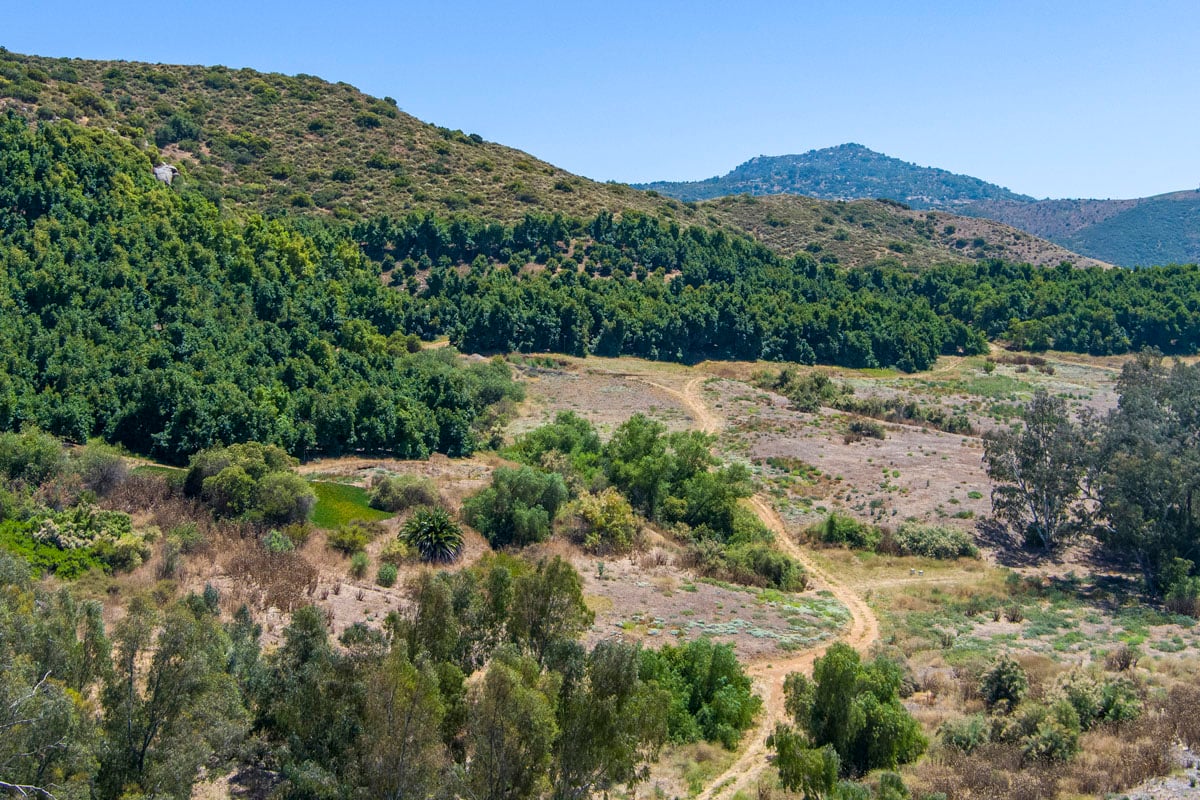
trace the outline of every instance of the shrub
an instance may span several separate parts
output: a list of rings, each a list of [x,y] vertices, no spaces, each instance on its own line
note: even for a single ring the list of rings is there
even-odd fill
[[[289,471],[298,463],[280,448],[274,445],[263,445],[253,441],[221,448],[215,448],[199,452],[191,458],[184,486],[186,493],[192,496],[202,495],[204,481],[231,466],[238,466],[257,483],[269,473]]]
[[[1005,656],[983,675],[979,691],[989,711],[998,711],[1006,713],[1016,707],[1028,690],[1029,686],[1027,676],[1021,665],[1011,658]]]
[[[72,462],[72,467],[86,489],[100,496],[106,495],[122,484],[128,475],[128,469],[122,456],[116,449],[98,440],[93,440],[78,451]]]
[[[9,480],[22,482],[32,486],[37,486],[58,474],[65,464],[65,455],[61,443],[54,437],[36,430],[28,430],[21,433],[0,433],[0,474]]]
[[[407,560],[411,555],[411,549],[403,540],[397,537],[388,541],[380,552],[379,557],[380,561],[384,563],[390,563],[397,566]]]
[[[1075,670],[1059,678],[1054,691],[1054,696],[1069,703],[1075,709],[1081,729],[1085,731],[1101,723],[1121,723],[1137,719],[1142,711],[1142,702],[1135,687],[1128,679],[1120,678],[1109,681],[1098,680],[1093,674],[1079,670]]]
[[[440,507],[425,507],[416,509],[412,515],[405,523],[400,534],[403,541],[417,551],[425,561],[453,561],[461,551],[464,541],[462,530],[446,510]]]
[[[212,506],[217,513],[228,516],[243,516],[279,523],[299,522],[307,518],[315,505],[316,497],[311,487],[291,470],[297,462],[276,446],[249,442],[200,452],[192,457],[184,483],[184,489],[187,494],[200,497]]]
[[[631,548],[638,530],[637,521],[630,502],[610,486],[598,494],[586,492],[568,507],[567,513],[570,538],[592,553],[623,552]]]
[[[854,549],[873,550],[877,547],[881,539],[881,533],[877,528],[844,515],[832,513],[822,522],[809,529],[821,541],[827,544],[845,545]]]
[[[295,543],[285,534],[276,529],[271,529],[263,539],[263,543],[267,550],[272,553],[292,552],[295,548]]]
[[[560,475],[542,472],[527,466],[516,469],[500,468],[494,471],[492,485],[473,496],[464,503],[463,512],[465,520],[480,531],[494,547],[513,545],[521,546],[546,540],[551,533],[551,522],[567,496],[567,489]]]
[[[848,425],[848,432],[847,439],[851,441],[855,441],[862,438],[872,438],[882,440],[886,438],[885,430],[882,424],[873,420],[867,419],[857,418],[851,420]]]
[[[1168,692],[1167,713],[1175,728],[1176,735],[1193,750],[1200,746],[1200,686],[1190,682],[1176,684]]]
[[[815,661],[812,680],[800,673],[789,674],[785,682],[786,707],[798,724],[808,732],[814,746],[832,745],[837,751],[848,774],[861,774],[877,768],[892,769],[901,764],[912,762],[924,752],[928,743],[921,733],[920,726],[900,702],[899,691],[903,680],[901,667],[889,659],[880,657],[864,665],[858,653],[845,643],[837,642]]]
[[[1143,709],[1143,703],[1135,686],[1128,679],[1117,679],[1103,683],[1100,694],[1099,720],[1108,723],[1121,723],[1133,721],[1140,717]]]
[[[364,550],[366,546],[379,532],[377,526],[360,520],[355,520],[328,534],[327,542],[329,546],[348,555]]]
[[[1105,657],[1105,668],[1111,671],[1121,672],[1126,671],[1136,666],[1141,655],[1137,648],[1125,643],[1113,650],[1108,652]]]
[[[809,747],[805,737],[790,725],[779,723],[772,734],[767,738],[766,744],[775,750],[775,764],[778,771],[781,785],[788,790],[803,793],[804,797],[829,797],[837,782],[841,761],[835,749],[830,744],[820,749]]]
[[[217,513],[229,516],[237,516],[250,511],[256,492],[256,482],[241,465],[233,465],[223,468],[219,473],[203,479],[201,497],[210,504]]]
[[[1165,588],[1164,599],[1165,607],[1171,612],[1195,617],[1200,615],[1200,576],[1191,575],[1194,565],[1192,561],[1175,557],[1162,571],[1162,583]]]
[[[802,591],[807,587],[808,579],[803,567],[793,558],[763,542],[727,548],[726,561],[732,568],[738,582],[763,585],[785,591]]]
[[[1036,727],[1021,740],[1022,752],[1025,760],[1046,763],[1069,761],[1078,752],[1081,727],[1078,715],[1072,705],[1063,699],[1048,708],[1036,707],[1027,712],[1032,718],[1023,724],[1028,727],[1032,721],[1036,720]]]
[[[377,584],[381,586],[390,588],[396,583],[398,572],[396,565],[385,563],[378,568],[376,579]]]
[[[954,748],[968,754],[989,741],[989,724],[987,718],[980,714],[945,721],[938,729],[938,735],[941,741],[945,746]]]
[[[408,475],[379,477],[372,485],[369,503],[372,508],[390,512],[399,512],[414,506],[432,506],[437,504],[439,498],[437,488],[433,481],[424,477]]]
[[[668,735],[673,742],[689,742],[701,739],[720,742],[729,749],[736,747],[742,731],[751,725],[762,704],[761,699],[752,692],[752,684],[729,644],[717,644],[707,639],[698,639],[679,646],[666,645],[657,650],[642,649],[639,676],[642,680],[657,682],[669,695],[667,717]]]
[[[921,525],[916,523],[906,522],[893,534],[893,540],[904,555],[914,555],[937,559],[949,559],[961,557],[978,557],[978,550],[969,534],[954,527],[939,525]]]
[[[178,542],[180,550],[184,554],[195,552],[204,544],[205,539],[203,534],[194,522],[186,522],[178,525],[170,529],[167,534],[168,539]]]
[[[156,129],[154,134],[155,144],[161,147],[173,143],[185,140],[192,140],[199,139],[201,132],[200,126],[189,115],[181,113],[174,113],[161,126]]]
[[[359,551],[352,555],[349,569],[351,576],[357,579],[361,579],[366,573],[369,566],[369,559],[366,553]]]
[[[256,494],[256,510],[268,521],[283,523],[294,523],[307,519],[311,513],[316,501],[315,493],[309,484],[298,475],[288,472],[276,472],[267,475],[258,483]]]

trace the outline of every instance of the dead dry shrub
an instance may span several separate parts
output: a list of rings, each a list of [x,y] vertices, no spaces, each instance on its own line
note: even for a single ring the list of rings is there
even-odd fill
[[[1066,793],[1084,795],[1100,795],[1124,791],[1149,779],[1170,773],[1175,766],[1171,746],[1174,739],[1171,723],[1163,714],[1147,714],[1137,721],[1119,726],[1107,725],[1085,734],[1082,739],[1080,751],[1074,759],[1061,767],[1063,771],[1061,787]]]
[[[948,749],[940,751],[936,757],[928,759],[917,768],[918,783],[929,793],[942,793],[950,800],[1044,800],[1055,795],[1057,782],[1052,773],[1038,769],[1021,769],[1022,755],[1019,746],[987,744],[968,754]]]
[[[1127,644],[1122,645],[1108,652],[1105,657],[1105,668],[1110,671],[1119,672],[1127,671],[1136,666],[1141,654],[1133,647]]]
[[[1194,683],[1194,677],[1192,681],[1178,683],[1169,690],[1166,711],[1168,721],[1175,731],[1175,735],[1189,747],[1194,749],[1200,746],[1200,686]]]
[[[274,607],[288,613],[305,604],[317,587],[318,571],[301,556],[293,552],[271,552],[262,547],[256,540],[248,539],[231,544],[224,559],[224,566],[228,574],[235,579],[258,589],[258,605],[263,609]]]
[[[653,569],[665,567],[670,563],[670,556],[665,550],[656,547],[640,556],[638,565],[644,569]]]
[[[176,494],[167,479],[156,475],[131,474],[103,498],[102,507],[133,513],[137,511],[156,510],[159,506],[173,498]]]
[[[1029,697],[1033,699],[1041,699],[1046,696],[1047,689],[1053,686],[1059,674],[1065,671],[1066,667],[1052,658],[1039,654],[1028,653],[1019,655],[1017,659],[1029,680]]]
[[[918,681],[918,690],[929,694],[933,698],[953,695],[958,687],[957,681],[951,676],[940,670],[930,669],[921,674]]]

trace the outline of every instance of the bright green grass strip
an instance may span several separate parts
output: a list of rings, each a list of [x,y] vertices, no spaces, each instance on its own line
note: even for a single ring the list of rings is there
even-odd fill
[[[369,507],[369,494],[360,487],[328,482],[312,482],[311,485],[318,498],[313,512],[312,521],[317,527],[325,529],[335,529],[355,519],[373,521],[384,520],[394,514]]]
[[[143,465],[134,468],[131,473],[141,475],[155,475],[167,477],[177,474],[184,471],[183,469],[174,467],[153,465]]]

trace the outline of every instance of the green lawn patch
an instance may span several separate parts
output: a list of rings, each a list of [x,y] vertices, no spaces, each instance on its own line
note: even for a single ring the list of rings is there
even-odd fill
[[[141,465],[133,469],[132,473],[138,475],[146,475],[168,477],[179,474],[185,471],[181,468],[153,465]]]
[[[377,521],[389,518],[394,514],[369,507],[369,497],[367,491],[357,486],[328,482],[311,482],[311,485],[318,498],[313,512],[312,521],[318,527],[325,529],[335,529],[356,519],[371,521]]]

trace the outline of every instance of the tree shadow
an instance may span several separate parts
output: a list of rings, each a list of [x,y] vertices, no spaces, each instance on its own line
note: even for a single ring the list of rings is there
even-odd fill
[[[988,517],[979,520],[976,526],[976,540],[982,546],[990,548],[994,553],[997,563],[1009,567],[1027,567],[1036,565],[1046,560],[1052,553],[1045,551],[1034,551],[1026,548],[1020,538],[1013,534],[1006,524],[992,517]]]

